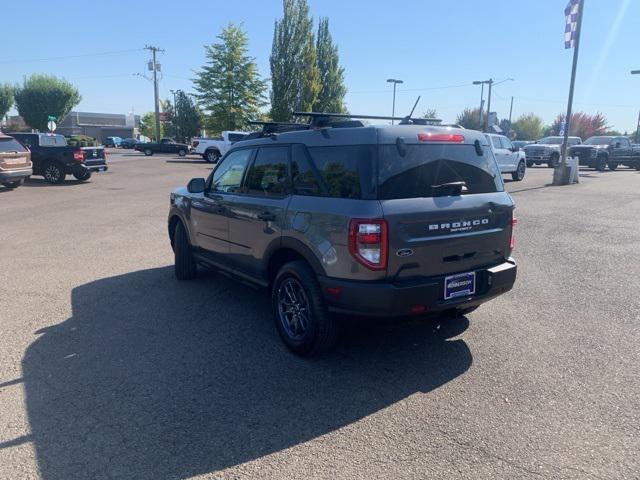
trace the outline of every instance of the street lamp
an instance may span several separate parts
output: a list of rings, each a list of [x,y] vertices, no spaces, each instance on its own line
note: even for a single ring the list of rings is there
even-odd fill
[[[483,130],[485,133],[488,129],[488,125],[490,112],[492,87],[499,84],[503,83],[507,81],[513,81],[513,78],[509,78],[499,81],[501,82],[496,82],[491,78],[488,80],[478,81],[474,81],[473,84],[476,85],[481,84],[483,87],[484,83],[489,85],[488,89],[487,112],[483,126]],[[483,101],[481,92],[481,106],[480,108],[481,112],[480,117],[482,120],[482,105]]]
[[[395,107],[396,89],[396,85],[398,84],[402,84],[403,82],[402,80],[390,78],[391,79],[387,79],[387,83],[393,83],[393,97],[392,112],[392,116],[395,117]],[[393,118],[392,119],[392,124],[393,126],[394,122]]]
[[[484,96],[483,98],[484,92],[484,83],[488,83],[492,80],[484,80],[482,81],[473,81],[473,85],[481,85],[481,95],[479,113],[479,120],[482,125],[483,122],[483,114]]]

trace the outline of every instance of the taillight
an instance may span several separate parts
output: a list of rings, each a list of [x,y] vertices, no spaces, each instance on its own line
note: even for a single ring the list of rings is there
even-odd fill
[[[74,150],[73,153],[73,157],[75,161],[83,161],[84,159],[84,155],[83,151],[79,149],[80,150]]]
[[[515,227],[517,224],[517,219],[514,217],[512,217],[511,224],[511,229],[510,246],[510,250],[513,250],[515,247],[515,237],[514,233]]]
[[[429,132],[425,133],[418,133],[417,136],[418,141],[425,142],[440,142],[459,143],[464,142],[465,138],[463,135],[455,133],[432,133]]]
[[[349,225],[349,250],[352,256],[361,264],[371,270],[383,270],[387,268],[388,234],[388,229],[387,222],[383,219],[352,219]]]

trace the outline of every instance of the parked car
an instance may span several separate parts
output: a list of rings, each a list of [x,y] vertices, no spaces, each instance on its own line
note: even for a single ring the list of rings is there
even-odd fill
[[[525,153],[513,145],[510,139],[505,136],[496,134],[485,134],[490,143],[501,173],[510,173],[514,181],[522,181],[526,172],[526,158]]]
[[[121,144],[123,139],[121,137],[117,136],[107,136],[104,143],[105,147],[118,148]]]
[[[249,134],[248,132],[228,131],[223,131],[220,137],[211,138],[197,137],[192,139],[192,144],[193,152],[202,156],[204,160],[210,163],[216,163],[231,147],[234,143],[245,139]]]
[[[563,143],[564,137],[560,136],[549,136],[538,140],[533,144],[525,146],[524,150],[528,167],[535,165],[547,164],[551,168],[555,168],[560,159],[561,149]],[[578,145],[582,143],[581,137],[568,137],[568,146]]]
[[[534,142],[533,141],[529,141],[515,140],[516,141],[512,141],[513,146],[521,150],[527,145],[528,145]]]
[[[632,144],[627,136],[595,136],[589,138],[581,145],[571,147],[568,152],[569,156],[578,157],[580,165],[594,168],[599,171],[604,171],[607,166],[612,171],[617,169],[619,165],[625,165],[640,170],[640,146]]]
[[[442,312],[468,314],[483,303],[510,290],[516,279],[516,262],[510,257],[513,248],[514,204],[504,187],[494,156],[484,136],[477,131],[414,125],[355,126],[352,121],[324,128],[282,133],[236,143],[207,178],[196,178],[171,193],[168,231],[175,258],[175,274],[179,280],[193,279],[197,272],[197,265],[213,267],[250,284],[269,288],[276,327],[285,344],[298,355],[310,355],[330,347],[337,337],[341,315],[378,316],[392,317]]]
[[[5,135],[0,132],[0,183],[6,187],[12,189],[19,187],[33,173],[32,169],[31,154],[27,148],[11,136]]]
[[[93,172],[100,171],[107,171],[106,153],[103,147],[76,147],[68,146],[65,137],[57,134],[37,133],[10,133],[13,137],[29,148],[33,165],[33,175],[43,175],[48,183],[56,184],[64,182],[66,175],[71,173],[77,180],[84,181],[89,180]]]
[[[123,139],[120,145],[121,148],[128,149],[133,149],[139,143],[141,143],[139,141],[133,138],[127,138]]]
[[[182,157],[189,153],[190,148],[187,144],[176,143],[172,138],[164,138],[158,143],[139,143],[134,146],[135,150],[142,152],[147,156],[151,156],[155,153],[172,153],[177,154]]]

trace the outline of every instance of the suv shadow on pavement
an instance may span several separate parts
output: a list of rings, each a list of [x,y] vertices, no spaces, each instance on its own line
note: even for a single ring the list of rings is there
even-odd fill
[[[146,479],[183,478],[228,468],[300,444],[355,422],[416,393],[428,393],[464,373],[472,363],[471,353],[464,340],[452,338],[468,328],[466,317],[446,319],[440,326],[436,320],[375,321],[370,328],[354,331],[336,351],[313,360],[299,359],[276,340],[267,296],[215,274],[204,274],[196,282],[176,282],[172,267],[161,267],[103,279],[73,289],[71,297],[73,316],[62,323],[37,332],[40,336],[28,349],[23,361],[27,409],[40,471],[43,479],[128,478]]]

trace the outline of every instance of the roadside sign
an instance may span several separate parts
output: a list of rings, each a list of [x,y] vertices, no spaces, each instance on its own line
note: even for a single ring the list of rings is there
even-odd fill
[[[50,132],[54,132],[56,130],[57,126],[56,122],[52,120],[49,120],[47,124],[47,126]]]

